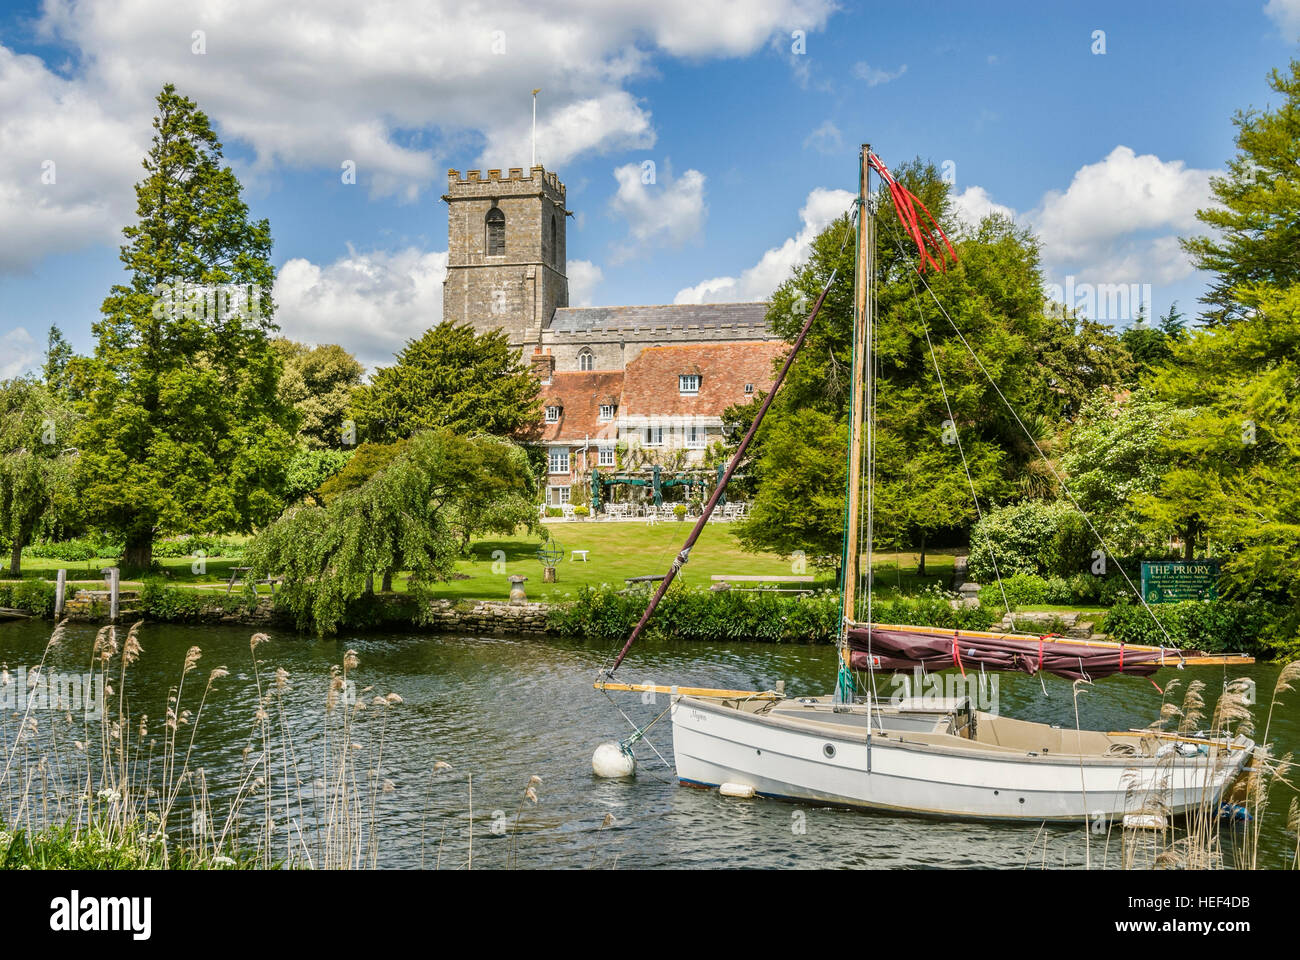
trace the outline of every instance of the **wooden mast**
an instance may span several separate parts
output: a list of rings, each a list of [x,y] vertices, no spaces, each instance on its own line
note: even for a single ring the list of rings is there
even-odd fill
[[[855,299],[852,361],[845,548],[843,578],[843,621],[841,625],[841,654],[845,667],[849,665],[849,650],[846,636],[848,625],[855,621],[860,546],[859,539],[860,495],[864,423],[869,410],[863,410],[867,352],[869,347],[870,301],[868,294],[870,277],[870,240],[868,200],[870,146],[862,145],[860,156],[860,179],[858,203],[857,246],[855,261]]]

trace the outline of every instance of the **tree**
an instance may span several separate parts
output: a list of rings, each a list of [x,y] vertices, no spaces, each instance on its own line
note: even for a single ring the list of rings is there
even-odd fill
[[[93,329],[97,340],[93,356],[79,363],[88,391],[78,437],[85,500],[92,519],[125,537],[124,565],[141,570],[151,565],[153,540],[158,531],[248,530],[279,512],[293,416],[276,394],[280,365],[269,339],[273,330],[271,236],[267,221],[251,221],[234,173],[222,163],[222,148],[205,115],[169,83],[158,96],[153,142],[143,164],[147,175],[136,186],[138,222],[125,227],[121,258],[130,276],[126,284],[114,286]]]
[[[1123,341],[1109,325],[1084,318],[1078,318],[1061,309],[1058,316],[1049,317],[1038,350],[1040,361],[1051,373],[1049,385],[1059,398],[1061,415],[1072,420],[1087,401],[1099,392],[1126,382],[1131,372],[1132,361]]]
[[[294,408],[299,418],[297,437],[299,443],[309,449],[322,450],[340,450],[344,448],[344,423],[347,417],[354,390],[361,384],[364,368],[350,353],[340,346],[332,344],[312,346],[280,338],[273,342],[283,364],[279,387],[281,401]]]
[[[51,325],[48,334],[46,357],[43,367],[42,378],[46,387],[64,396],[69,395],[71,388],[70,365],[74,355],[71,345],[67,342],[58,326]]]
[[[72,480],[76,452],[68,445],[76,415],[70,405],[55,392],[35,380],[14,379],[0,382],[0,537],[7,541],[11,549],[10,576],[21,577],[21,553],[43,522],[56,530],[75,510],[77,500]]]
[[[1195,520],[1190,536],[1186,537],[1189,559],[1199,536],[1232,550],[1227,568],[1241,586],[1250,583],[1284,586],[1300,604],[1300,576],[1292,560],[1300,551],[1300,286],[1295,284],[1286,290],[1264,287],[1240,291],[1246,312],[1235,324],[1197,331],[1174,348],[1172,360],[1159,370],[1151,385],[1155,396],[1190,412],[1162,441],[1162,453],[1178,464],[1164,475],[1158,492],[1137,497],[1138,507],[1151,519],[1169,522],[1188,515]]]
[[[1247,290],[1263,284],[1281,290],[1300,282],[1300,60],[1292,60],[1287,71],[1273,70],[1269,74],[1269,86],[1285,100],[1273,110],[1239,110],[1235,117],[1237,155],[1229,161],[1227,176],[1210,178],[1216,205],[1197,211],[1197,219],[1217,231],[1217,236],[1197,236],[1180,241],[1197,267],[1216,275],[1203,301],[1212,307],[1205,317],[1212,326],[1241,320],[1249,308]]]
[[[915,256],[898,226],[887,193],[880,193],[876,235],[877,383],[875,533],[881,539],[900,537],[922,545],[931,534],[969,524],[977,515],[970,489],[972,481],[981,503],[1019,495],[1019,479],[1037,454],[987,378],[915,275]],[[752,446],[758,486],[751,518],[742,530],[742,541],[749,549],[804,550],[810,555],[839,555],[844,503],[843,440],[837,457],[831,455],[827,425],[847,425],[852,332],[854,247],[847,216],[835,221],[814,240],[810,257],[773,294],[768,319],[774,331],[792,341],[833,269],[838,271],[824,306]],[[1051,322],[1045,315],[1036,240],[1004,218],[991,217],[956,241],[959,262],[946,272],[925,278],[1007,399],[1026,422],[1038,413],[1059,418],[1065,404],[1049,387],[1050,378],[1065,375],[1042,356],[1041,345]],[[958,228],[948,212],[947,186],[933,166],[916,162],[897,169],[896,174],[955,236]],[[772,442],[778,442],[779,461],[764,467]],[[753,415],[738,409],[735,420],[746,423]],[[935,373],[936,362],[944,380],[941,388]]]
[[[1067,436],[1067,448],[1060,461],[1071,494],[1112,550],[1127,555],[1174,531],[1188,544],[1194,543],[1200,525],[1199,510],[1194,503],[1186,513],[1167,512],[1164,523],[1153,523],[1151,516],[1138,508],[1139,501],[1159,497],[1167,474],[1181,462],[1170,441],[1184,432],[1191,412],[1143,391],[1117,397],[1099,395],[1086,405]]]
[[[463,433],[481,432],[504,437],[535,429],[540,419],[537,380],[510,347],[504,331],[494,330],[477,335],[471,326],[441,323],[405,345],[393,366],[377,370],[370,383],[355,391],[352,409],[361,437],[370,442],[387,443],[403,439],[420,430],[447,427]]]
[[[1172,347],[1186,336],[1186,328],[1182,314],[1177,309],[1177,304],[1173,303],[1166,314],[1153,326],[1147,323],[1143,311],[1134,323],[1121,334],[1120,340],[1131,356],[1136,376],[1133,382],[1146,376],[1151,370],[1168,361],[1172,356]]]
[[[435,583],[449,578],[471,535],[483,532],[512,532],[521,524],[534,525],[537,516],[532,503],[532,474],[525,451],[508,441],[484,436],[463,437],[446,428],[414,434],[391,461],[357,486],[342,490],[324,506],[304,505],[292,508],[257,536],[246,554],[257,576],[283,576],[282,602],[295,614],[301,627],[313,627],[321,634],[335,631],[350,602],[369,592],[376,576],[383,577],[385,590],[398,570],[412,571],[411,588],[420,597]]]

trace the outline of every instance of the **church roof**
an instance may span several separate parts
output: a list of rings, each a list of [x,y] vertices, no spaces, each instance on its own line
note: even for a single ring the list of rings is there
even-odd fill
[[[579,307],[562,307],[555,310],[549,329],[553,331],[571,333],[604,332],[649,332],[653,330],[677,330],[692,327],[712,330],[729,327],[745,330],[750,337],[771,335],[766,326],[767,302],[735,302],[727,303]]]

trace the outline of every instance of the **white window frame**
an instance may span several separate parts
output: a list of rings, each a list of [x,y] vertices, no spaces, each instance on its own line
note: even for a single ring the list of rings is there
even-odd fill
[[[754,383],[746,383],[744,387],[744,393],[747,395],[752,395],[754,392]]]
[[[688,425],[684,428],[685,438],[685,447],[688,449],[704,449],[706,445],[706,431],[705,427],[697,425]]]
[[[699,374],[681,374],[679,377],[679,393],[685,395],[693,395],[699,392],[701,378]]]
[[[644,443],[643,445],[649,447],[658,447],[663,446],[663,426],[645,427]]]
[[[602,467],[607,466],[611,467],[616,466],[615,446],[607,445],[603,445],[598,448],[598,461],[597,465]]]
[[[571,461],[569,447],[551,447],[548,451],[548,473],[554,475],[570,475],[570,465]]]
[[[598,421],[603,423],[610,422],[614,419],[615,411],[615,404],[600,404],[598,412]]]
[[[547,405],[545,408],[545,423],[559,423],[561,407],[557,405]]]

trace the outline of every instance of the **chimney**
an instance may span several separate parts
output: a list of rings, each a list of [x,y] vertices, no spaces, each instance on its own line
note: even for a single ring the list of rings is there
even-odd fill
[[[531,359],[533,373],[541,383],[551,383],[554,368],[554,358],[548,350],[543,351],[542,347],[537,347]]]

